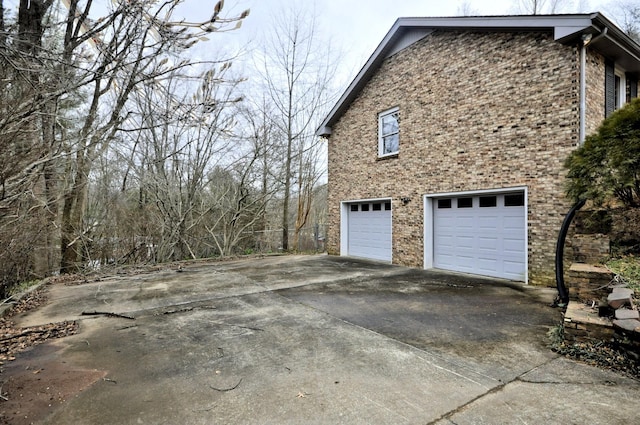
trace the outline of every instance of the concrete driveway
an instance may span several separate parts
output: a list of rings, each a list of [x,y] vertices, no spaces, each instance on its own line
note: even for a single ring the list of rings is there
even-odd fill
[[[365,424],[628,424],[636,420],[640,382],[559,357],[546,348],[547,331],[561,321],[559,310],[548,307],[555,293],[550,290],[452,274],[437,273],[329,256],[284,256],[218,263],[196,263],[183,268],[131,276],[115,276],[76,286],[52,285],[48,305],[18,318],[22,327],[66,320],[79,320],[81,329],[76,335],[44,344],[24,353],[6,368],[7,375],[39,373],[43,393],[51,394],[50,403],[39,414],[24,411],[25,421],[50,424]],[[102,315],[82,317],[81,312],[118,313],[135,319]],[[60,391],[64,378],[77,384],[73,393]],[[58,370],[58,375],[46,375],[47,370]]]

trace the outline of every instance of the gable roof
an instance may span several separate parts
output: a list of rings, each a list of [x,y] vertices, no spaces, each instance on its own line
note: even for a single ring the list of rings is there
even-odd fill
[[[316,135],[327,137],[331,134],[331,127],[339,119],[385,59],[438,29],[497,32],[506,31],[552,31],[555,41],[568,45],[581,42],[583,36],[591,35],[593,41],[588,45],[608,58],[620,63],[628,72],[640,73],[640,45],[627,35],[601,13],[591,13],[591,14],[512,16],[456,17],[413,17],[398,18],[397,20],[316,131]]]

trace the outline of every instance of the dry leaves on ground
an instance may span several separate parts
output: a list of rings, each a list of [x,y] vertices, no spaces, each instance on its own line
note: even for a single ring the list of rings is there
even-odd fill
[[[29,347],[42,343],[51,338],[58,338],[77,333],[77,323],[68,321],[24,328],[16,326],[15,322],[11,320],[11,317],[38,307],[46,302],[46,287],[42,287],[33,291],[18,301],[7,316],[0,319],[0,366],[7,362],[15,359],[15,355]]]

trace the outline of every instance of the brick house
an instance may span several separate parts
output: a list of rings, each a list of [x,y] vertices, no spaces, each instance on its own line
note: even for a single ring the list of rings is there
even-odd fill
[[[435,18],[399,18],[317,130],[317,134],[328,139],[328,193],[329,225],[327,248],[329,253],[369,258],[414,267],[435,268],[510,279],[542,285],[553,285],[555,244],[561,223],[572,203],[564,196],[564,161],[569,153],[597,128],[606,115],[636,95],[640,69],[640,46],[602,15],[598,14]]]

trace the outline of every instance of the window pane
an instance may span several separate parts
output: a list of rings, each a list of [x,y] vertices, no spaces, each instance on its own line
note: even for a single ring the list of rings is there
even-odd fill
[[[451,208],[451,199],[439,199],[438,202],[438,208],[441,209],[447,208]]]
[[[383,148],[383,154],[388,154],[398,152],[399,148],[399,136],[396,132],[396,134],[384,137],[383,140],[384,145]]]
[[[365,212],[368,211],[369,211],[369,204],[362,204],[361,207],[361,211]]]
[[[394,113],[382,117],[382,131],[383,135],[387,135],[393,133],[398,133],[398,122],[397,118],[398,114]]]
[[[390,202],[386,202],[385,205],[385,209],[386,211],[390,211],[391,209],[391,204]]]
[[[465,198],[459,198],[457,201],[457,207],[460,208],[472,208],[473,204],[473,198],[469,197]]]
[[[358,206],[357,204],[354,204],[350,205],[350,211],[355,212],[359,211],[358,210]]]
[[[375,211],[381,211],[381,204],[379,203],[374,203],[372,206],[372,210]]]
[[[496,207],[497,203],[497,197],[495,196],[483,196],[485,197],[480,197],[479,207]]]
[[[504,203],[505,207],[518,206],[524,206],[524,194],[508,194],[510,195],[505,195],[504,199]]]

